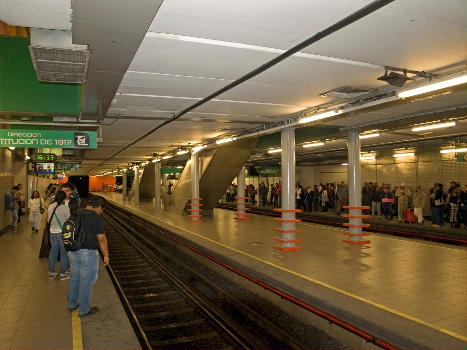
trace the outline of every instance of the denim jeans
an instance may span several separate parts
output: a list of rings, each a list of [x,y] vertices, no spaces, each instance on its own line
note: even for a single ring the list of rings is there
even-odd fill
[[[16,210],[11,210],[12,216],[12,221],[11,228],[12,230],[16,230],[16,226],[18,221],[18,210],[14,209]]]
[[[69,253],[71,264],[71,275],[67,299],[68,308],[75,308],[79,300],[79,315],[87,314],[91,308],[91,298],[93,287],[97,280],[98,274],[99,263],[97,250],[83,249],[76,251],[70,251]]]
[[[392,203],[383,203],[383,209],[385,218],[388,219],[393,220]]]
[[[434,224],[443,225],[444,225],[444,221],[443,214],[444,207],[442,206],[439,207],[435,206],[434,207]]]
[[[49,255],[48,268],[50,274],[55,274],[55,267],[57,260],[58,254],[60,254],[60,275],[65,275],[66,273],[68,263],[67,254],[64,246],[62,234],[60,233],[50,233],[51,250]]]

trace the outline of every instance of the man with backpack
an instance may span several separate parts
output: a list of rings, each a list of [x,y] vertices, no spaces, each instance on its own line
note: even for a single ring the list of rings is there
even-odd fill
[[[75,241],[67,246],[72,268],[67,299],[68,309],[72,311],[79,307],[78,313],[80,317],[84,317],[94,314],[98,311],[98,307],[91,307],[91,298],[93,287],[96,282],[98,277],[99,260],[98,251],[99,247],[103,255],[104,266],[109,265],[109,257],[107,241],[104,231],[104,222],[100,216],[103,211],[105,203],[105,198],[95,196],[90,199],[85,209],[83,209],[75,221],[79,221],[76,226],[77,235]]]

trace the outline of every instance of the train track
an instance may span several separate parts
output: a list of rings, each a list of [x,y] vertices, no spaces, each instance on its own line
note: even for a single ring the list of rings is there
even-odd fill
[[[191,278],[183,278],[184,273],[173,270],[166,261],[170,258],[163,255],[153,243],[148,232],[144,232],[140,224],[129,217],[122,214],[108,206],[104,215],[106,222],[106,233],[109,244],[109,252],[111,256],[111,266],[109,272],[144,348],[149,349],[295,349],[302,348],[290,339],[266,319],[262,318],[246,307],[239,313],[242,308],[237,302],[235,306],[235,318],[223,310],[231,308],[228,296],[222,297],[221,292],[217,291],[215,303],[200,292],[200,288],[186,282]],[[199,275],[195,278],[199,284]],[[206,289],[213,289],[210,284]]]

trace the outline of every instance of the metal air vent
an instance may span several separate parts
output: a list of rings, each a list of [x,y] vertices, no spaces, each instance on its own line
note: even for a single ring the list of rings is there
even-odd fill
[[[332,90],[328,91],[324,93],[320,94],[320,96],[327,97],[331,97],[343,99],[349,99],[357,97],[364,95],[373,91],[374,90],[368,89],[362,89],[345,86]]]
[[[33,28],[31,30],[31,45],[29,49],[38,80],[46,82],[73,83],[85,83],[90,53],[85,45],[80,45],[72,44],[72,36],[70,31],[49,30]]]
[[[30,49],[31,56],[36,73],[39,81],[50,82],[75,83],[83,83],[85,80],[87,71],[89,55],[89,51],[74,50],[54,48],[36,47],[31,46]]]

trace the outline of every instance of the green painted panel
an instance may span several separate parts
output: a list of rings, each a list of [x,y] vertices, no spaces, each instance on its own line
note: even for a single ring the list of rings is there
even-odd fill
[[[296,143],[299,143],[329,136],[338,132],[339,130],[338,128],[330,127],[323,127],[309,126],[311,127],[297,128],[295,129]],[[276,133],[262,136],[259,139],[257,147],[258,149],[276,147],[280,147],[281,140],[280,137],[280,132]]]
[[[73,131],[51,130],[37,130],[33,129],[29,130],[25,129],[0,129],[0,147],[10,147],[12,146],[22,148],[42,148],[46,147],[55,148],[79,148],[84,149],[97,148],[97,144],[95,140],[97,136],[96,131]]]
[[[172,174],[181,173],[183,172],[183,168],[167,168],[163,167],[162,169],[161,167],[161,174]]]
[[[39,82],[36,76],[28,48],[29,44],[29,38],[14,37],[6,36],[0,36],[0,111],[17,112],[63,114],[79,114],[80,108],[80,99],[81,89],[79,84],[68,84]]]

